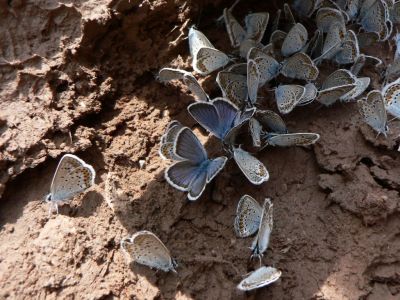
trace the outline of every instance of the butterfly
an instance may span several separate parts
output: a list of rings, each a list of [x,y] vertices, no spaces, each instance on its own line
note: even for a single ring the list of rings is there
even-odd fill
[[[247,57],[248,50],[253,47],[262,47],[261,40],[265,32],[268,23],[269,17],[269,13],[256,13],[250,14],[245,17],[245,21],[246,31],[239,23],[232,14],[230,9],[225,8],[223,13],[225,24],[232,47],[240,47],[240,53],[242,57]]]
[[[347,64],[354,63],[357,58],[360,54],[359,46],[358,41],[356,34],[352,30],[348,30],[340,46],[340,50],[336,53],[336,55],[334,59],[338,64]]]
[[[389,17],[390,21],[394,24],[400,24],[400,2],[398,1],[394,3],[392,7],[389,8]]]
[[[283,42],[281,50],[281,53],[286,57],[293,55],[295,53],[300,51],[306,46],[308,38],[308,32],[306,28],[300,23],[296,23],[290,30],[286,36]]]
[[[319,72],[318,68],[316,67],[314,63],[308,55],[304,53],[298,52],[285,60],[282,65],[281,74],[287,77],[291,78],[304,80],[309,81],[313,81],[317,79]]]
[[[191,73],[183,70],[170,68],[164,68],[160,70],[158,77],[160,81],[164,82],[174,80],[182,80],[193,94],[198,101],[208,101],[209,97],[197,80]]]
[[[319,140],[320,136],[319,134],[315,133],[288,133],[284,134],[269,134],[266,139],[268,145],[275,146],[285,147],[292,146],[306,146],[314,144],[315,142]]]
[[[256,236],[253,242],[251,247],[252,251],[252,256],[261,257],[268,247],[271,233],[273,228],[273,205],[269,198],[266,198],[263,205],[262,210],[260,217],[260,221],[258,231]]]
[[[247,79],[246,75],[244,75],[235,72],[239,67],[229,71],[220,71],[217,76],[216,81],[222,92],[224,98],[228,99],[236,105],[241,108],[245,106],[247,101],[248,96],[247,83]],[[247,73],[247,66],[245,63],[246,70],[245,74]]]
[[[85,162],[77,156],[70,154],[65,154],[61,159],[58,165],[51,183],[50,192],[46,197],[46,202],[53,203],[58,214],[58,203],[68,200],[91,187],[94,183],[96,173],[93,167]]]
[[[260,123],[256,118],[253,117],[249,119],[249,127],[254,147],[261,147],[261,136],[263,133],[262,125]]]
[[[246,151],[238,147],[233,149],[233,156],[236,163],[239,167],[248,180],[255,185],[259,185],[269,180],[269,174],[263,163]]]
[[[165,170],[165,177],[167,182],[178,190],[188,192],[188,199],[192,201],[197,200],[203,192],[206,186],[223,168],[227,160],[225,156],[218,157],[214,159],[208,159],[206,151],[194,133],[188,127],[183,127],[177,134],[174,144],[173,153],[181,160],[174,163]]]
[[[238,284],[237,289],[244,291],[248,291],[266,286],[271,284],[278,280],[281,276],[282,272],[274,267],[269,267],[263,266],[258,269],[252,272]]]
[[[305,90],[305,92],[301,99],[298,101],[297,106],[302,106],[307,105],[313,102],[317,96],[318,91],[316,87],[313,83],[309,83],[304,86]]]
[[[386,110],[392,115],[397,118],[400,118],[400,78],[397,79],[397,80],[393,82],[386,85],[382,90],[382,92],[384,99]]]
[[[349,101],[359,96],[366,90],[369,85],[370,81],[369,77],[358,78],[352,74],[349,70],[343,69],[338,69],[329,75],[325,80],[322,86],[322,90],[328,90],[332,88],[343,86],[350,84],[352,84],[355,86],[349,92],[345,93],[338,98],[342,101]]]
[[[254,60],[250,59],[247,62],[247,78],[248,96],[251,104],[253,105],[256,103],[257,99],[258,90],[260,81],[260,72],[259,68],[257,64]]]
[[[122,250],[132,258],[135,262],[149,267],[158,269],[167,272],[171,271],[176,272],[177,263],[171,256],[169,251],[164,244],[156,235],[149,231],[140,231],[134,234],[130,238],[126,238],[121,241],[121,246]]]
[[[266,131],[270,132],[279,133],[286,133],[287,129],[286,125],[280,116],[274,112],[269,110],[256,110],[256,115],[249,120],[249,127],[254,147],[261,147],[261,142],[262,142],[261,138],[266,134]]]
[[[262,87],[266,83],[278,76],[280,71],[281,65],[276,59],[271,56],[267,54],[263,50],[256,48],[251,48],[248,53],[247,60],[252,60],[256,63],[259,73],[259,80],[258,78],[259,83],[258,87]]]
[[[190,53],[193,59],[192,63],[193,69],[197,72],[202,75],[207,75],[218,69],[223,67],[229,63],[229,58],[226,54],[221,51],[216,49],[207,38],[203,33],[197,30],[192,27],[189,31],[189,43]]]
[[[352,74],[357,76],[362,69],[366,63],[371,63],[376,67],[380,65],[382,65],[382,60],[376,57],[362,54],[360,54],[356,59],[354,63],[350,69],[350,71]]]
[[[304,18],[309,17],[312,15],[317,8],[318,4],[318,0],[295,0],[293,4],[293,7],[294,9],[300,17]]]
[[[323,53],[322,58],[325,59],[331,59],[333,58],[340,52],[342,43],[345,38],[346,34],[346,29],[345,25],[339,22],[337,22],[330,25],[324,44],[322,52]]]
[[[380,41],[386,41],[391,34],[393,26],[389,18],[389,10],[387,5],[385,1],[381,0],[377,0],[375,1],[365,1],[361,7],[359,17],[359,23],[365,31],[370,32],[374,32],[378,33]]]
[[[219,139],[224,142],[228,143],[235,133],[238,128],[252,117],[255,111],[255,108],[251,108],[241,112],[234,104],[227,100],[222,98],[217,98],[207,103],[205,102],[201,102],[194,103],[188,106],[188,110],[191,116],[203,127]]]
[[[260,223],[262,212],[262,208],[258,202],[255,199],[248,195],[243,195],[240,199],[237,206],[236,215],[234,223],[234,229],[237,236],[243,238],[250,236],[256,233],[260,227]]]
[[[320,31],[324,33],[328,33],[332,24],[338,23],[342,25],[343,26],[345,26],[345,18],[343,14],[340,10],[332,8],[327,7],[323,7],[318,10],[316,16],[316,23],[317,27]]]
[[[341,97],[349,92],[355,88],[355,84],[345,84],[347,85],[337,86],[331,87],[323,90],[319,90],[318,93],[316,100],[317,101],[326,106],[330,106],[331,105],[341,98]]]
[[[180,160],[180,158],[179,157],[175,155],[174,150],[173,152],[175,140],[179,131],[183,128],[183,126],[179,121],[175,121],[175,120],[170,122],[167,126],[165,134],[161,137],[159,153],[162,159],[176,160]]]
[[[381,132],[386,137],[388,132],[387,117],[385,106],[384,99],[380,91],[374,90],[368,93],[365,99],[359,100],[358,101],[359,110],[365,121],[371,127],[380,134]]]
[[[304,95],[305,93],[305,87],[304,87],[300,85],[296,85],[292,84],[293,85],[279,85],[275,90],[275,97],[277,104],[279,112],[283,114],[286,114],[292,111],[300,101]]]

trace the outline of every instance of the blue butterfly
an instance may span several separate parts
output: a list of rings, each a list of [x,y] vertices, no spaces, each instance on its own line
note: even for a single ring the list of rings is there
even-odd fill
[[[165,177],[168,183],[170,184],[178,190],[188,192],[188,199],[193,201],[198,199],[204,191],[206,184],[210,182],[223,168],[228,158],[223,156],[213,159],[209,159],[203,146],[193,132],[188,127],[183,127],[178,133],[174,145],[174,153],[179,160],[167,168],[165,172]]]
[[[203,127],[219,139],[226,143],[229,143],[241,125],[251,118],[255,112],[255,108],[248,109],[242,112],[231,102],[223,98],[217,98],[209,102],[202,102],[194,103],[188,106],[188,111],[197,122]]]

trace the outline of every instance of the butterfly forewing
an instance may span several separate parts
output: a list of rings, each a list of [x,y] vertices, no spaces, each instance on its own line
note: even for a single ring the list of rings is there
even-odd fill
[[[260,220],[262,212],[262,208],[259,204],[255,199],[248,195],[243,195],[240,200],[237,207],[235,220],[234,225],[235,232],[237,236],[242,238],[250,236],[257,232],[259,228],[260,224]]]
[[[218,69],[223,67],[229,63],[229,58],[226,54],[221,51],[214,48],[208,48],[204,47],[199,50],[193,60],[193,67],[195,71],[202,75],[207,75]]]

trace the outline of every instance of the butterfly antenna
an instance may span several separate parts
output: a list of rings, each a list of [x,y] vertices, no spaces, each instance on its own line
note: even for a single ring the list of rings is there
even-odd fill
[[[389,123],[398,119],[399,118],[395,117],[393,118],[387,122]]]

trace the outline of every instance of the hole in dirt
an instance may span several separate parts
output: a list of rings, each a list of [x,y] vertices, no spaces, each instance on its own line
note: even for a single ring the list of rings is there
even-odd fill
[[[59,93],[61,93],[67,90],[68,88],[68,81],[64,80],[61,81],[61,82],[57,84],[56,88],[56,92]]]
[[[369,167],[371,167],[375,165],[371,159],[372,158],[367,157],[363,157],[360,161],[360,163],[361,163]]]

